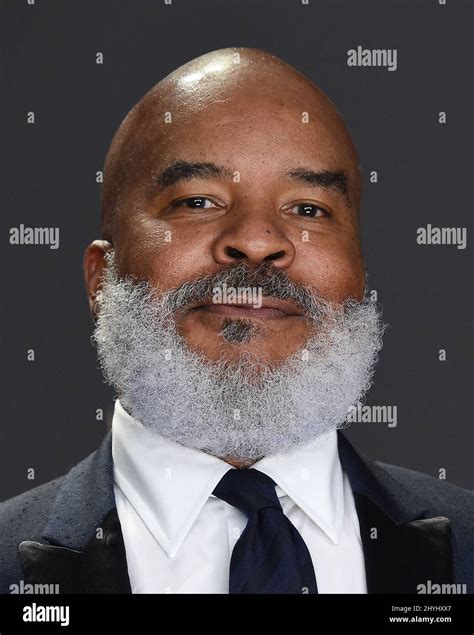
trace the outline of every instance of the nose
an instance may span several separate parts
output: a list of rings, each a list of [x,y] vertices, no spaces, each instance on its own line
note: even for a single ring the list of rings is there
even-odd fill
[[[243,263],[256,268],[263,263],[271,261],[274,266],[282,269],[289,268],[295,257],[295,246],[276,223],[266,219],[256,219],[254,215],[237,218],[232,225],[222,232],[213,245],[213,255],[216,262],[227,266],[238,263]]]

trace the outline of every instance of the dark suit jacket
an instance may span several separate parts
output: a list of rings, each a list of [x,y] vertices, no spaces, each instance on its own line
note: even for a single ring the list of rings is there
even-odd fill
[[[436,584],[465,585],[466,587],[444,587],[452,592],[474,593],[474,493],[417,472],[368,460],[360,455],[339,431],[339,453],[342,465],[350,480],[356,503],[364,552],[369,593],[421,593],[420,585],[431,585],[432,592]],[[111,432],[96,451],[63,476],[0,504],[0,593],[10,593],[12,584],[59,584],[59,593],[130,593],[130,588],[123,539],[115,506],[111,449]]]

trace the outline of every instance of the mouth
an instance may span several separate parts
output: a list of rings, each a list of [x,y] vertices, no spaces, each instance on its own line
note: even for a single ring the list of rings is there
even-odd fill
[[[211,314],[221,315],[223,317],[233,317],[243,319],[278,320],[293,317],[304,317],[303,310],[293,303],[289,301],[280,300],[275,298],[263,298],[260,307],[247,303],[226,303],[218,304],[207,301],[195,304],[190,307],[190,312],[205,312]]]

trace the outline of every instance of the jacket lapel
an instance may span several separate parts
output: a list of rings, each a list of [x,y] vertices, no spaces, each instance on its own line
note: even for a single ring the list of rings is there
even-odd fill
[[[45,542],[23,541],[18,548],[26,584],[58,584],[60,593],[131,593],[127,570],[125,548],[115,504],[110,431],[97,451],[73,468],[64,478],[42,537]]]
[[[19,546],[19,553],[24,573],[25,584],[57,584],[61,594],[82,593],[131,593],[127,569],[124,545],[116,510],[112,510],[103,521],[97,533],[81,552],[65,547],[24,540]]]
[[[359,521],[365,560],[368,593],[420,593],[419,585],[436,584],[448,584],[453,582],[453,562],[450,521],[442,516],[430,517],[429,510],[423,506],[380,465],[360,456],[343,435],[339,432],[339,453],[342,465],[348,475],[354,495]]]

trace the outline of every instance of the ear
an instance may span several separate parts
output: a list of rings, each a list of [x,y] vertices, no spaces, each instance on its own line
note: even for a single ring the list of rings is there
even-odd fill
[[[85,284],[88,297],[90,312],[93,317],[96,312],[96,297],[101,285],[103,273],[105,268],[105,254],[113,248],[112,244],[108,241],[104,240],[94,240],[87,248],[84,253],[83,266]]]

